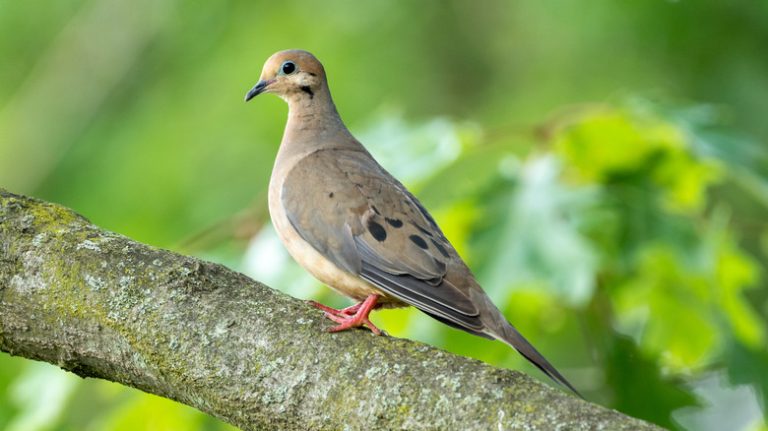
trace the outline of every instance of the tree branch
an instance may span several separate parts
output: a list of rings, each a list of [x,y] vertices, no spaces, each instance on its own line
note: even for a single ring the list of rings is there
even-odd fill
[[[148,246],[96,227],[69,209],[0,190],[0,351],[48,362],[83,377],[95,377],[114,381],[190,405],[246,430],[271,429],[293,430],[358,429],[459,429],[464,430],[569,429],[653,430],[654,426],[576,398],[539,383],[519,372],[500,369],[408,340],[373,336],[365,330],[330,334],[323,332],[329,323],[312,307],[222,266]]]

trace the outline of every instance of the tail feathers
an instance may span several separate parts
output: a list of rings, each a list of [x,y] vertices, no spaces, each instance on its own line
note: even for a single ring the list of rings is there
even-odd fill
[[[514,348],[524,357],[554,381],[566,387],[582,398],[583,397],[570,383],[565,377],[561,375],[553,365],[541,354],[508,322],[504,321],[501,326],[499,333],[494,333],[495,338],[508,344]]]

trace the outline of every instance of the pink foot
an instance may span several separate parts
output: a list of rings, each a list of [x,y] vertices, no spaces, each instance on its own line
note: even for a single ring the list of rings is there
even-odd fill
[[[363,302],[354,305],[343,309],[336,309],[311,300],[307,303],[326,312],[332,314],[339,316],[347,316],[354,315],[358,310],[362,306]]]
[[[380,296],[376,294],[371,294],[364,301],[349,307],[340,310],[325,306],[314,301],[309,301],[310,304],[324,311],[326,317],[340,324],[329,329],[328,332],[337,332],[357,327],[366,326],[376,335],[381,335],[381,331],[369,320],[368,316],[371,311],[377,307],[376,302]]]

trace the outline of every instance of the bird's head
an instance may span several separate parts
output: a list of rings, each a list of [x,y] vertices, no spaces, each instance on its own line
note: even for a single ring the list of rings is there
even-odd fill
[[[325,72],[323,66],[311,53],[301,50],[287,50],[275,53],[265,63],[259,81],[245,96],[246,102],[262,93],[273,93],[286,100],[300,97],[313,98],[315,94],[322,90],[325,82]]]

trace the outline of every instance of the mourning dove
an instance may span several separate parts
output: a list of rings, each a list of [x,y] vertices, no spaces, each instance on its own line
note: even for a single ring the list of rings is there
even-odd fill
[[[578,393],[570,383],[512,326],[484,292],[469,269],[428,212],[406,188],[380,165],[344,125],[331,98],[323,66],[311,53],[299,49],[275,53],[265,63],[259,81],[245,96],[246,102],[262,93],[275,93],[289,104],[288,119],[270,180],[268,196],[270,214],[277,233],[294,259],[316,278],[341,293],[358,301],[356,305],[339,310],[312,302],[330,319],[338,323],[331,332],[367,325],[377,336],[381,332],[367,317],[373,309],[411,305],[443,323],[486,338],[497,339],[509,344],[552,379]]]

